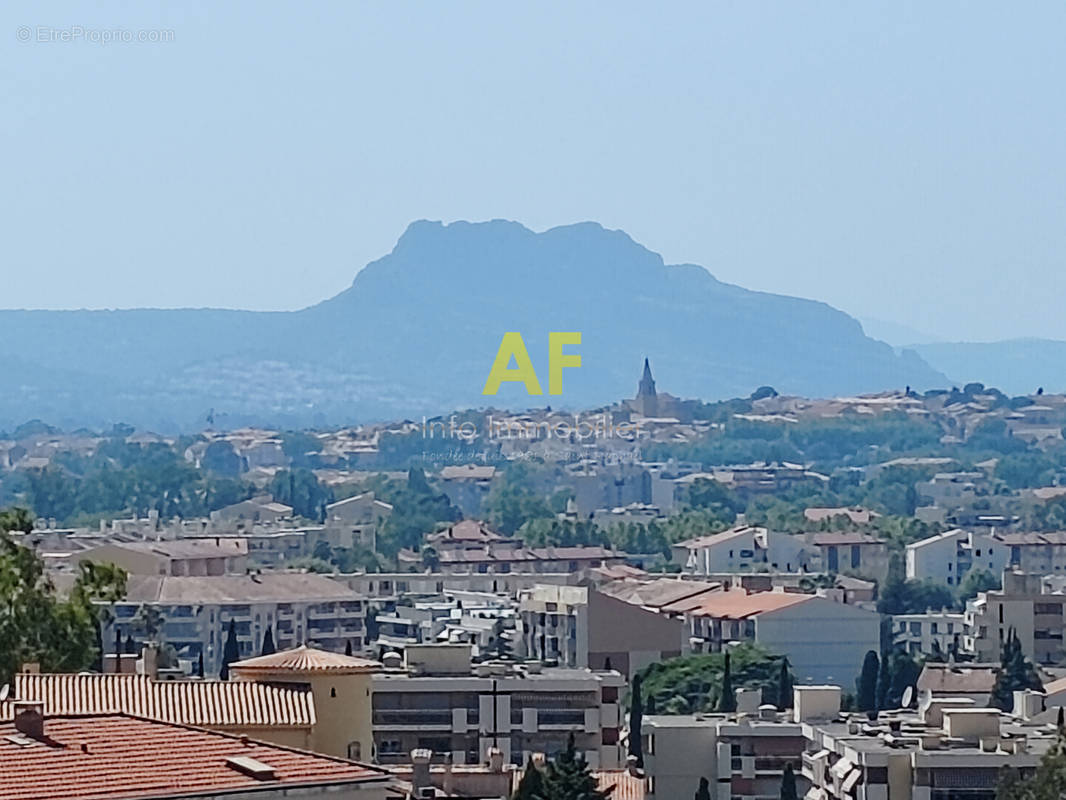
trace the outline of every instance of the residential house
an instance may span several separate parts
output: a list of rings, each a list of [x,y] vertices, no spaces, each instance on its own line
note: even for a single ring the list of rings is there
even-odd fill
[[[984,592],[968,602],[965,613],[966,623],[965,650],[981,661],[998,661],[1002,644],[1012,630],[1015,634],[1026,657],[1036,664],[1058,664],[1066,660],[1063,638],[1066,627],[1066,593],[1049,591],[1042,577],[1008,570],[1003,573],[1002,589]]]
[[[777,572],[800,572],[808,558],[802,537],[777,532],[761,527],[742,525],[729,530],[688,540],[672,545],[672,561],[688,573],[698,575],[751,571],[759,569]]]
[[[946,657],[950,654],[962,652],[966,630],[965,615],[944,610],[938,612],[930,612],[922,614],[911,614],[893,615],[891,620],[893,643],[902,646],[910,655],[921,656],[942,655]]]
[[[812,571],[834,573],[844,572],[879,578],[887,573],[889,558],[887,543],[878,537],[857,531],[808,533],[805,537],[811,556],[806,564]]]
[[[466,464],[442,467],[439,477],[439,483],[441,490],[449,499],[452,504],[461,510],[465,517],[476,517],[482,513],[482,504],[489,492],[496,473],[496,467],[489,465]]]

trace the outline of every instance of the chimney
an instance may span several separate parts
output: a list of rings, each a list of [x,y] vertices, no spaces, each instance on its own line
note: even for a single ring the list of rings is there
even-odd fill
[[[142,652],[142,674],[152,680],[156,680],[158,676],[158,645],[152,641],[144,645]]]
[[[419,748],[411,751],[412,773],[412,787],[416,796],[423,797],[423,790],[427,788],[432,788],[430,777],[430,763],[432,756],[432,751],[428,749]]]
[[[36,739],[42,739],[44,735],[44,706],[42,701],[15,701],[14,706],[14,724],[17,731],[25,736]]]

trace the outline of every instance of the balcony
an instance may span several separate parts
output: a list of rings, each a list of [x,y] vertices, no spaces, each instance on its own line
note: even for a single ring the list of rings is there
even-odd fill
[[[391,709],[390,709],[388,710],[374,710],[373,715],[373,722],[374,726],[391,727],[411,727],[415,728],[444,727],[450,729],[452,725],[452,710]],[[468,725],[471,724],[468,716]]]
[[[585,713],[584,709],[573,709],[569,710],[538,710],[538,727],[551,726],[568,726],[584,727],[585,723]]]

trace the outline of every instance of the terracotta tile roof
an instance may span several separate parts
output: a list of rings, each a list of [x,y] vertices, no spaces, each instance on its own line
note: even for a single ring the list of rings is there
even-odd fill
[[[929,690],[935,695],[990,693],[994,687],[1000,664],[970,662],[965,664],[927,664],[923,667],[916,684],[918,691]]]
[[[611,800],[645,800],[646,780],[643,776],[634,775],[624,770],[604,770],[594,771],[593,775],[597,781],[597,790],[604,791],[614,787],[610,795]]]
[[[505,538],[488,527],[484,523],[472,520],[463,520],[452,525],[442,531],[426,536],[427,541],[437,543],[443,543],[460,541],[467,542],[493,542],[500,541]]]
[[[239,672],[278,672],[348,674],[372,672],[381,669],[381,664],[375,661],[322,650],[304,645],[272,654],[248,659],[231,664],[231,668]]]
[[[690,615],[732,619],[742,619],[809,601],[816,595],[789,592],[771,591],[749,593],[743,589],[720,592],[709,592],[664,606],[662,610],[666,612],[685,613]]]
[[[0,724],[0,762],[3,766],[3,777],[0,781],[0,800],[134,800],[207,795],[226,797],[273,787],[278,790],[313,785],[342,786],[368,782],[388,783],[391,779],[381,771],[365,765],[216,732],[124,715],[46,716],[43,740],[24,738],[13,741],[17,733],[13,723]],[[272,775],[255,778],[228,760],[244,757],[273,769]]]
[[[153,681],[143,675],[87,674],[19,674],[14,677],[13,699],[42,701],[47,715],[123,713],[176,723],[218,728],[290,727],[309,728],[317,722],[313,698],[308,686],[299,684],[281,685],[243,681]],[[0,720],[8,721],[13,718],[12,702],[0,703]]]

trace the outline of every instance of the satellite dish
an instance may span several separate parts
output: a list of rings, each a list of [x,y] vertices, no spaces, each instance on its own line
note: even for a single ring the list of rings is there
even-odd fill
[[[7,701],[10,691],[10,687],[7,683],[2,687],[0,687],[0,702]]]
[[[913,687],[909,686],[904,690],[902,697],[902,708],[910,708],[913,698]]]

